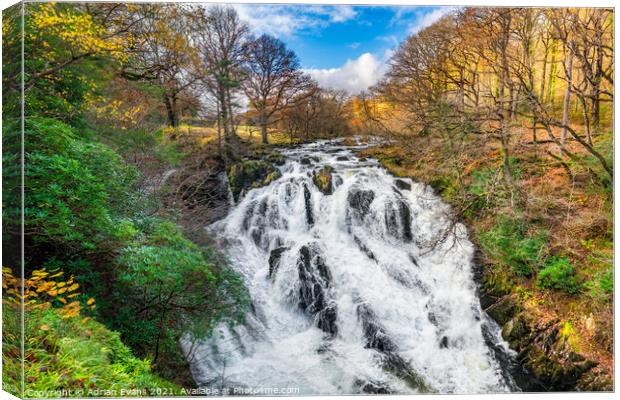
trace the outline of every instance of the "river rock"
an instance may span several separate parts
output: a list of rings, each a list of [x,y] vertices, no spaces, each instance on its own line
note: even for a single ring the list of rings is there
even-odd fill
[[[311,226],[314,224],[314,220],[313,209],[311,193],[307,185],[304,182],[303,186],[304,194],[305,209],[306,213],[306,221],[309,226]]]
[[[269,266],[269,278],[275,281],[275,275],[277,272],[281,259],[283,253],[289,249],[289,247],[282,246],[284,247],[279,247],[275,249],[271,250],[268,262]]]
[[[277,151],[273,151],[266,157],[267,161],[269,161],[277,165],[284,165],[286,160],[284,156],[279,152]]]
[[[347,195],[347,201],[350,208],[352,210],[362,219],[368,214],[370,210],[370,206],[373,201],[375,197],[375,193],[371,190],[354,189]]]
[[[305,245],[300,248],[297,266],[300,285],[299,290],[299,307],[304,311],[310,315],[316,315],[316,321],[317,327],[332,336],[337,335],[337,311],[335,303],[330,302],[327,296],[327,291],[330,286],[332,278],[329,269],[314,245]]]
[[[313,172],[313,182],[322,193],[326,195],[329,195],[333,193],[333,189],[332,178],[333,168],[330,166],[326,166],[318,170]]]
[[[411,184],[402,179],[396,179],[395,181],[395,185],[401,190],[411,190],[412,186]]]

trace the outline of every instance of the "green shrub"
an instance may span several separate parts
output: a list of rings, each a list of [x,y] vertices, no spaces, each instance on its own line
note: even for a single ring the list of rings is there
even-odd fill
[[[543,264],[546,254],[547,232],[542,230],[533,232],[529,231],[527,222],[521,218],[512,218],[505,216],[501,216],[497,218],[496,223],[492,229],[480,235],[480,242],[485,251],[500,263],[509,267],[516,275],[523,276],[531,276],[536,269]]]
[[[160,366],[166,364],[168,373],[175,371],[170,366],[185,362],[178,346],[178,341],[183,334],[190,332],[198,337],[209,335],[216,322],[224,319],[240,321],[249,303],[249,298],[240,277],[235,279],[235,274],[223,265],[216,265],[213,257],[198,246],[184,237],[180,230],[173,223],[162,220],[152,219],[143,222],[144,236],[134,244],[121,250],[117,262],[118,283],[114,293],[116,307],[108,320],[113,328],[120,331],[125,341],[142,357],[150,357]]]
[[[28,118],[25,122],[24,136],[25,156],[25,200],[24,208],[25,230],[35,242],[60,244],[75,251],[81,250],[92,251],[99,245],[108,248],[114,243],[125,240],[132,234],[131,222],[123,218],[135,200],[132,189],[137,177],[137,172],[126,164],[119,156],[106,146],[80,139],[70,127],[60,122],[46,118]],[[18,203],[20,187],[20,166],[15,157],[20,153],[18,124],[5,125],[3,141],[5,148],[3,157],[5,185],[3,199],[6,204],[3,210],[3,225],[9,234],[15,232],[20,223],[20,208]]]
[[[614,286],[613,265],[606,270],[594,275],[591,280],[587,281],[584,285],[587,290],[587,294],[594,300],[598,302],[609,302],[612,298]]]
[[[603,292],[607,294],[612,294],[613,292],[614,286],[614,282],[613,269],[611,269],[603,273],[599,279],[599,285]]]
[[[570,294],[575,294],[579,292],[580,286],[577,280],[576,273],[569,259],[565,257],[559,257],[553,256],[548,259],[544,268],[539,271],[536,283],[539,288],[543,288],[560,290]]]
[[[470,185],[468,187],[468,191],[472,194],[476,196],[486,196],[492,188],[497,175],[497,170],[493,168],[481,168],[473,171]]]

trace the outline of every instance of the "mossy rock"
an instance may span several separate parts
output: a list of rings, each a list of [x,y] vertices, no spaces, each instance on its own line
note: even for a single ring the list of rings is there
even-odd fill
[[[528,340],[531,329],[530,328],[530,323],[522,312],[512,319],[505,324],[502,328],[502,337],[507,341],[513,349],[520,350],[525,342]]]
[[[522,310],[521,305],[511,296],[505,296],[497,302],[489,307],[485,310],[489,316],[495,320],[500,326],[502,326],[509,322],[514,316]]]
[[[271,163],[259,160],[247,160],[232,165],[227,169],[228,179],[233,196],[236,202],[243,193],[249,189],[256,188],[268,185],[281,176],[280,171],[274,167]]]
[[[277,151],[273,151],[267,155],[266,160],[273,163],[277,165],[284,165],[285,161],[285,157],[279,152]]]
[[[329,195],[333,193],[333,189],[332,178],[333,168],[330,166],[326,166],[313,173],[313,182],[322,193],[326,195]]]

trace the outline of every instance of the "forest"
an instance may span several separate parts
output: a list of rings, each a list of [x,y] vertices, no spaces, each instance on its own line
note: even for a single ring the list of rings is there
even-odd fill
[[[107,395],[97,391],[134,389],[141,395],[177,395],[196,386],[179,342],[189,334],[198,339],[211,336],[216,324],[242,325],[253,303],[243,280],[203,227],[222,218],[248,191],[271,184],[280,177],[284,149],[321,139],[343,138],[345,144],[380,143],[356,151],[360,157],[375,159],[393,175],[428,184],[450,205],[452,221],[466,223],[476,251],[482,307],[500,325],[503,335],[539,387],[548,390],[613,390],[613,137],[614,15],[611,9],[465,8],[456,10],[397,45],[385,75],[375,86],[357,94],[322,86],[302,69],[298,55],[281,40],[268,34],[256,35],[231,6],[191,4],[73,3],[28,3],[3,10],[3,209],[3,389],[21,397]],[[25,328],[24,349],[20,343],[21,317]]]

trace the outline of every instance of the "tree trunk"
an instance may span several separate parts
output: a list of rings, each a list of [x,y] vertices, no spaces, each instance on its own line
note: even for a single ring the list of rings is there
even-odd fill
[[[586,139],[589,145],[592,146],[591,131],[591,127],[590,118],[588,113],[587,102],[584,96],[578,96],[581,103],[582,109],[582,113],[584,121],[584,126],[586,135]]]
[[[555,101],[554,97],[555,93],[555,86],[557,79],[557,65],[556,61],[557,43],[554,39],[553,44],[551,50],[551,56],[549,84],[547,96],[547,100],[551,105],[553,109]]]
[[[216,101],[217,124],[217,132],[218,150],[218,154],[221,158],[222,154],[222,143],[221,126],[220,111],[220,107],[219,102]]]
[[[509,83],[509,68],[507,54],[507,46],[509,41],[511,20],[509,16],[504,16],[502,38],[503,44],[501,47],[501,66],[499,91],[500,101],[499,107],[500,127],[500,138],[503,156],[502,159],[504,174],[504,178],[508,186],[513,186],[513,179],[509,161],[510,161],[509,152],[510,134],[508,124],[512,107],[511,98],[506,102],[506,90]]]
[[[164,100],[167,112],[168,122],[169,126],[174,128],[178,127],[178,121],[176,109],[176,96],[164,93]]]
[[[567,130],[566,126],[568,125],[569,121],[571,86],[572,88],[572,69],[573,59],[574,45],[574,41],[571,41],[569,47],[568,52],[568,56],[566,70],[566,87],[564,96],[563,109],[563,117],[562,122],[563,126],[561,137],[561,145],[563,149],[566,143]]]
[[[261,131],[262,143],[264,144],[268,144],[268,132],[266,123],[263,120],[261,123]]]
[[[595,23],[595,29],[594,40],[596,52],[596,59],[594,75],[594,81],[592,97],[592,127],[595,133],[598,133],[600,125],[600,89],[602,77],[603,63],[602,38],[602,31],[601,10],[596,10],[597,16],[598,17]]]
[[[548,44],[545,44],[545,48],[543,61],[542,72],[541,80],[540,93],[539,98],[540,96],[541,101],[544,101],[545,91],[546,79],[548,56],[549,49]]]

